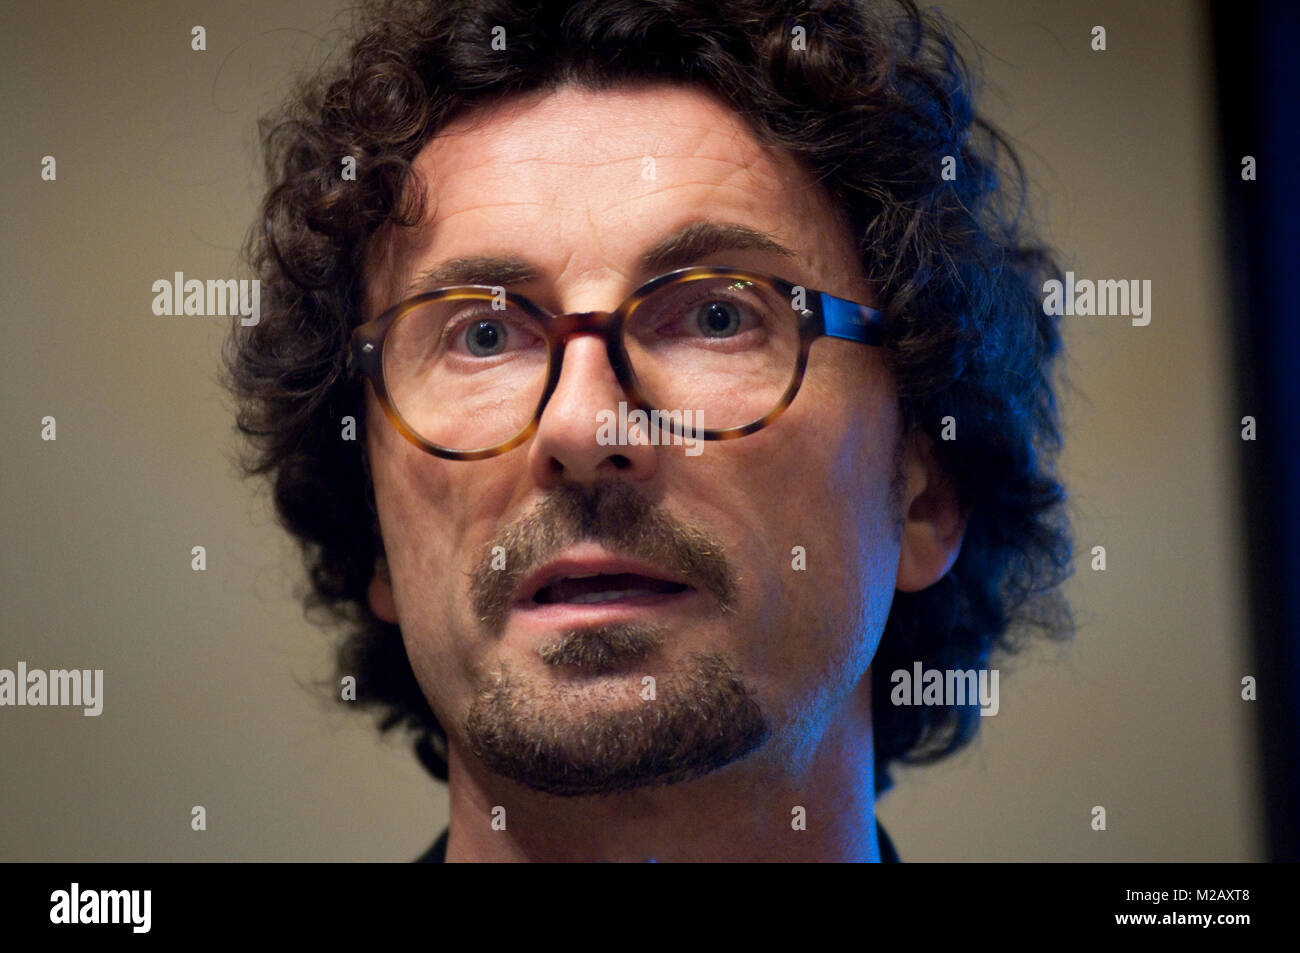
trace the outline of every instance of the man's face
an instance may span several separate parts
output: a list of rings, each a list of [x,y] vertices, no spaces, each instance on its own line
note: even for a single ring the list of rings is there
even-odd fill
[[[706,443],[697,456],[678,446],[608,446],[598,441],[599,415],[625,400],[598,335],[581,333],[567,342],[560,381],[532,439],[504,455],[469,463],[422,453],[392,428],[368,389],[368,447],[391,587],[381,574],[371,592],[376,613],[399,623],[413,670],[450,740],[453,761],[473,755],[495,773],[554,794],[594,793],[681,780],[767,758],[788,768],[805,758],[837,711],[870,703],[865,675],[888,614],[899,570],[899,513],[892,493],[898,441],[896,398],[878,349],[831,338],[815,342],[799,396],[774,424],[741,439]],[[647,250],[695,222],[737,225],[763,233],[794,255],[760,247],[707,249],[689,263],[743,267],[858,301],[870,301],[847,228],[806,173],[760,146],[742,119],[702,91],[658,84],[596,93],[567,88],[468,113],[427,144],[414,163],[428,199],[419,232],[382,246],[372,261],[368,290],[372,314],[413,293],[416,276],[452,259],[484,256],[525,258],[537,276],[509,286],[555,313],[611,309],[652,276],[639,263]]]

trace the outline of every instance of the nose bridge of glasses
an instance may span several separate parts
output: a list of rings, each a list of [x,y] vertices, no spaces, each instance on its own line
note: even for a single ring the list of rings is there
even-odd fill
[[[550,335],[557,343],[564,344],[577,335],[587,333],[603,335],[613,322],[615,313],[607,311],[589,311],[562,314],[553,316],[550,325]]]
[[[564,371],[566,348],[574,339],[589,336],[603,340],[598,349],[612,371],[614,379],[626,396],[630,372],[617,341],[611,333],[618,321],[619,311],[590,311],[551,315],[550,335],[553,345],[551,376],[541,402],[544,408],[560,384]],[[587,384],[591,383],[586,371],[578,371],[570,365],[569,375],[577,373]],[[597,377],[603,377],[602,371],[596,371]]]

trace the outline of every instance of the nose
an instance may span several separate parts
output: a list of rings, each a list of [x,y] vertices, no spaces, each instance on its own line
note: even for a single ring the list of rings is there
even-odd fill
[[[642,483],[652,478],[657,468],[657,447],[638,443],[618,444],[617,439],[633,429],[619,427],[620,403],[624,414],[628,413],[627,398],[611,366],[601,334],[583,331],[567,337],[556,357],[562,356],[560,380],[548,401],[527,452],[530,472],[537,485],[547,489],[564,482],[592,483],[604,479],[617,478]]]

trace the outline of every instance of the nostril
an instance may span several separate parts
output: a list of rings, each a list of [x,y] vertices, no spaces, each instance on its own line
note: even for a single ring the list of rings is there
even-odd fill
[[[621,470],[629,468],[633,465],[631,460],[627,457],[621,454],[613,454],[608,459],[614,464],[616,468]]]

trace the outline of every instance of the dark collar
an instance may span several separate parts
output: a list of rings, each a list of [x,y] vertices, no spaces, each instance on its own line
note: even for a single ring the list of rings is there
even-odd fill
[[[446,847],[450,828],[446,828],[428,850],[414,862],[421,863],[438,863],[445,862]],[[901,862],[894,845],[877,819],[877,832],[882,863],[896,863]]]

